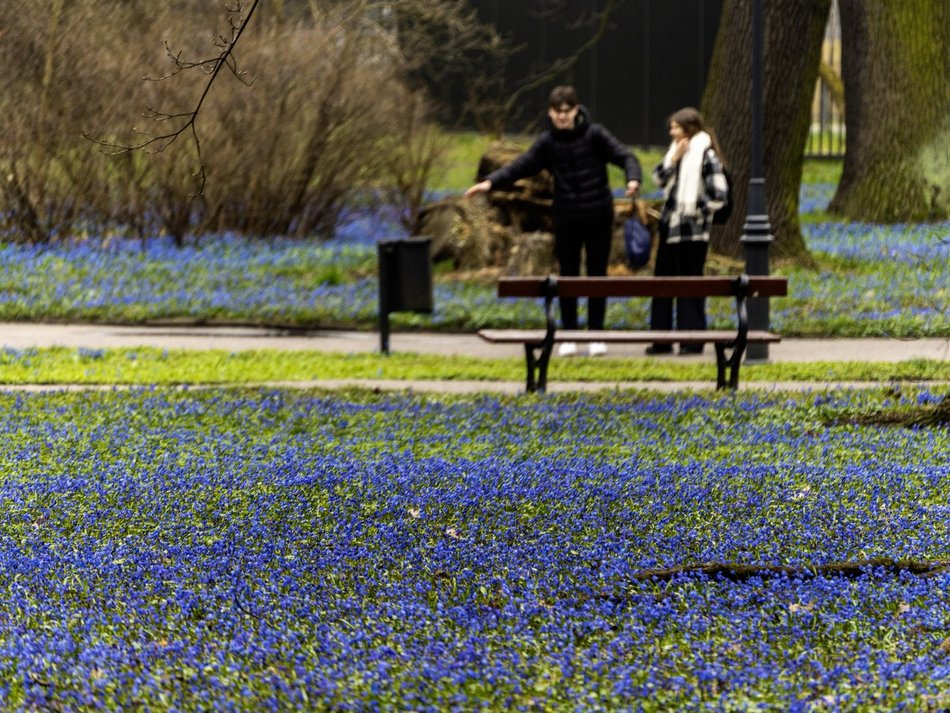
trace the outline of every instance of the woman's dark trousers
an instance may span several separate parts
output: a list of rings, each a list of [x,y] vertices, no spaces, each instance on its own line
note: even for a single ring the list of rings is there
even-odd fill
[[[699,276],[703,274],[709,244],[702,241],[693,241],[670,244],[666,242],[665,230],[662,224],[654,275],[659,276]],[[676,330],[705,330],[707,325],[705,310],[705,298],[676,298]],[[652,298],[650,326],[653,330],[673,330],[673,298]]]

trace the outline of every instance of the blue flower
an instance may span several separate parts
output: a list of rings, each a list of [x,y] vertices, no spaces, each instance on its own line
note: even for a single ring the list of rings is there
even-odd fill
[[[0,442],[4,522],[0,537],[0,665],[5,669],[0,704],[5,708],[205,708],[332,708],[344,710],[593,709],[775,707],[785,709],[944,706],[950,666],[943,651],[950,621],[946,571],[926,578],[871,565],[849,577],[815,573],[813,565],[878,558],[928,560],[947,559],[950,452],[947,430],[815,424],[874,402],[930,403],[943,396],[935,390],[802,394],[546,396],[538,399],[284,392],[275,390],[145,390],[8,394]],[[644,569],[710,562],[801,566],[797,573],[732,579],[685,572],[662,580],[641,577]]]

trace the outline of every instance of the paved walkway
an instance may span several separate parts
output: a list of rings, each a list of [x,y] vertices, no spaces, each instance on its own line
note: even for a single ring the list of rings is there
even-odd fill
[[[19,323],[0,323],[0,347],[22,349],[35,347],[110,348],[145,346],[174,349],[217,349],[239,351],[258,349],[315,350],[349,353],[379,352],[380,336],[374,332],[322,330],[304,332],[252,327],[234,327],[69,325]],[[773,362],[853,361],[876,362],[895,362],[918,358],[945,361],[950,382],[950,339],[885,339],[787,339],[769,347],[769,360]],[[493,357],[523,357],[523,348],[517,345],[491,345],[471,334],[417,333],[398,332],[391,335],[389,351]],[[360,380],[323,380],[306,384],[295,382],[295,386],[366,386],[389,390],[410,388],[421,391],[496,391],[516,393],[523,390],[523,383]],[[622,387],[627,388],[671,390],[689,388],[712,388],[714,379],[701,383],[630,382],[625,384],[612,384],[551,381],[548,391],[587,390]],[[743,388],[770,389],[804,388],[819,389],[845,384],[798,383],[794,384],[769,384],[745,382]],[[606,358],[629,357],[645,358],[642,345],[612,345]],[[714,363],[715,358],[710,348],[704,355],[651,357],[685,363]]]
[[[0,347],[23,348],[61,346],[73,348],[113,348],[143,346],[176,349],[222,349],[232,351],[257,349],[312,350],[352,353],[380,351],[379,333],[331,330],[297,331],[248,327],[215,327],[74,325],[19,323],[0,323]],[[921,358],[947,361],[950,369],[950,339],[787,339],[769,347],[769,359],[775,362],[846,361],[892,362]],[[523,355],[523,348],[516,345],[491,345],[471,334],[419,333],[398,332],[391,335],[390,351],[495,357]],[[611,345],[609,357],[645,357],[642,345]],[[715,361],[710,349],[707,354],[698,356],[650,357],[685,362]]]

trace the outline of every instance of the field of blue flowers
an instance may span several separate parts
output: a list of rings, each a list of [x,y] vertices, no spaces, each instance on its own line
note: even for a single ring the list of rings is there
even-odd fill
[[[889,406],[928,406],[946,395],[919,388],[803,394],[674,395],[622,394],[511,397],[146,387],[84,392],[0,392],[4,416],[0,441],[0,709],[21,710],[645,710],[945,711],[950,708],[950,434],[947,428],[861,426],[851,417]],[[356,210],[327,244],[207,238],[181,250],[164,239],[0,247],[0,320],[190,320],[371,328],[376,318],[375,242],[403,235],[396,222]],[[810,220],[804,230],[822,270],[788,269],[791,297],[772,303],[772,324],[784,334],[950,336],[950,224],[888,227]],[[449,329],[538,322],[536,305],[499,304],[489,283],[437,281],[433,316],[402,315],[402,325]],[[608,319],[616,326],[643,325],[646,304],[612,302]],[[823,210],[830,190],[810,185],[802,193],[804,213]],[[29,364],[34,355],[4,352],[4,361]],[[99,362],[104,354],[79,352],[77,359]],[[731,318],[727,304],[713,321]]]
[[[395,219],[357,209],[348,215],[333,240],[322,244],[286,240],[250,241],[236,237],[207,238],[181,250],[162,237],[143,242],[115,240],[105,249],[98,240],[49,246],[0,245],[0,320],[106,321],[131,323],[160,320],[227,322],[316,327],[373,328],[377,319],[376,241],[405,236]],[[771,301],[772,327],[786,336],[950,336],[950,223],[888,226],[822,221],[804,225],[805,239],[822,267],[816,270],[778,266],[778,271],[790,277],[789,297]],[[537,306],[519,300],[498,304],[492,283],[445,280],[436,281],[433,315],[394,314],[395,326],[468,331],[485,326],[541,325],[541,314]],[[647,322],[647,300],[613,301],[609,304],[608,323],[616,328],[641,327]],[[827,205],[833,186],[807,185],[801,195],[802,213],[811,214]],[[710,305],[713,324],[730,324],[735,310],[725,301],[716,300]]]
[[[925,390],[772,394],[650,396],[631,392],[598,396],[448,397],[258,390],[144,389],[81,393],[4,393],[0,463],[3,515],[0,528],[0,708],[34,710],[127,709],[496,710],[946,710],[950,705],[950,572],[877,567],[836,575],[821,566],[883,558],[929,564],[950,559],[950,430],[853,425],[848,416],[891,404],[928,404],[940,397]],[[763,569],[740,577],[646,570],[711,562],[800,568],[783,574]]]

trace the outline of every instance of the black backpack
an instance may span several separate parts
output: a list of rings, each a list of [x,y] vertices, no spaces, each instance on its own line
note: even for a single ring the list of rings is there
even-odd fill
[[[723,165],[722,170],[725,177],[728,191],[728,197],[724,206],[713,214],[712,222],[716,225],[721,225],[727,223],[732,213],[733,199],[733,182],[731,172],[727,167]]]

